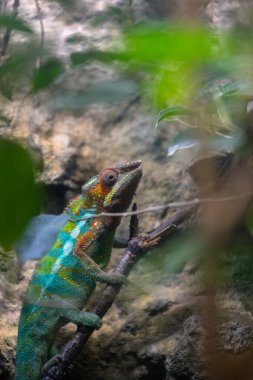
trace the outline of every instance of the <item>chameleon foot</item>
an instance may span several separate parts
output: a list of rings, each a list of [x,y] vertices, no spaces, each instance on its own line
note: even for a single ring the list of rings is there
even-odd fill
[[[66,318],[68,321],[73,323],[77,325],[80,325],[88,327],[93,327],[97,329],[99,329],[102,325],[102,321],[100,317],[94,313],[90,312],[80,312],[79,310],[75,309],[64,309],[66,310],[61,310],[61,312],[60,316]]]

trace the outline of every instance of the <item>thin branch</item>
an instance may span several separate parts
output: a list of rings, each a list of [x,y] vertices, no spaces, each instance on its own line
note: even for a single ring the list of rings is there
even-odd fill
[[[175,214],[164,223],[154,229],[150,235],[134,237],[130,240],[116,269],[115,268],[115,273],[122,274],[127,276],[140,258],[151,248],[159,242],[168,238],[183,221],[183,215],[181,211]],[[82,348],[94,331],[95,328],[79,327],[74,335],[67,344],[64,349],[58,360],[47,372],[42,378],[42,380],[63,379],[63,374],[80,352]],[[96,314],[101,318],[102,318],[111,306],[120,290],[123,285],[107,285],[92,312]],[[188,209],[184,216],[190,216],[190,211]],[[173,228],[169,228],[172,224]],[[196,208],[192,208],[191,211]]]
[[[6,52],[9,42],[12,30],[11,28],[8,28],[5,33],[3,37],[2,49],[0,55],[1,59],[2,58],[5,56]],[[18,8],[20,4],[19,0],[14,0],[12,14],[13,18],[16,18],[18,14]]]
[[[40,56],[38,60],[38,67],[40,67],[42,63],[42,57],[44,45],[44,41],[45,35],[43,21],[42,15],[42,11],[40,5],[39,0],[35,0],[35,2],[37,10],[40,26],[41,33],[40,46]]]
[[[174,202],[156,206],[153,206],[139,210],[128,212],[109,213],[105,212],[100,213],[92,216],[93,217],[100,217],[107,216],[114,217],[112,216],[119,217],[126,217],[130,216],[144,214],[164,210],[170,209],[187,208],[209,203],[225,202],[229,202],[245,198],[249,196],[249,195],[253,195],[253,192],[248,192],[243,194],[227,197],[214,198],[216,197],[208,198],[196,198],[190,201]],[[91,218],[91,215],[86,215],[88,216],[81,217],[77,220],[85,220]]]

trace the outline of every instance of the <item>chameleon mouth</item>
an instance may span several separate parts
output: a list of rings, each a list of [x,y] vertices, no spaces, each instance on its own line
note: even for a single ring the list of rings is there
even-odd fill
[[[132,161],[128,163],[124,164],[118,164],[113,167],[121,173],[125,173],[130,172],[138,168],[141,164],[141,160],[136,160],[138,161]]]
[[[131,203],[133,197],[136,192],[138,186],[142,176],[142,170],[139,166],[141,165],[141,161],[133,161],[126,164],[116,165],[115,169],[119,171],[119,179],[112,190],[108,195],[105,200],[104,205],[107,210],[111,212],[123,212],[127,210]]]

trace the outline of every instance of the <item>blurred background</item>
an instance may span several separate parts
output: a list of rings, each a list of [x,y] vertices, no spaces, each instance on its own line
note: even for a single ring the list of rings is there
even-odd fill
[[[46,250],[44,236],[59,228],[58,221],[49,226],[41,239],[40,232],[54,215],[59,215],[71,198],[78,194],[83,182],[112,164],[142,159],[143,177],[135,199],[139,209],[198,198],[207,199],[185,219],[172,238],[158,246],[140,261],[130,277],[130,285],[124,289],[106,317],[103,328],[96,333],[84,350],[78,362],[68,375],[70,379],[111,380],[115,379],[240,380],[252,379],[253,320],[252,313],[253,265],[252,248],[253,216],[251,207],[253,192],[252,159],[253,137],[252,122],[253,100],[252,26],[253,6],[251,0],[92,0],[28,0],[0,0],[0,297],[0,370],[7,380],[13,376],[18,317],[23,296],[36,259]],[[166,209],[158,212],[139,215],[140,232],[146,232],[154,228],[177,210]],[[25,261],[19,257],[20,240],[32,219],[32,228],[22,243],[22,251],[26,253]],[[59,348],[67,339],[75,326],[66,327],[59,339]],[[129,220],[124,218],[117,235],[127,237]],[[115,249],[111,266],[118,260],[120,251]]]

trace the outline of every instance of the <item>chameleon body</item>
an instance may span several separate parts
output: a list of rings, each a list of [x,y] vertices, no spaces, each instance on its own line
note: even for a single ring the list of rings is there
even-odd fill
[[[82,193],[69,204],[65,211],[68,215],[68,220],[64,227],[59,231],[56,242],[51,249],[39,262],[30,281],[21,313],[18,336],[15,380],[36,380],[40,378],[43,365],[56,353],[53,345],[58,328],[69,322],[79,325],[92,326],[100,329],[102,323],[99,317],[93,313],[81,311],[83,307],[94,290],[97,282],[112,284],[124,283],[126,279],[123,275],[107,273],[103,270],[109,262],[116,228],[120,222],[120,217],[104,216],[95,217],[102,212],[124,212],[129,206],[141,178],[142,172],[140,166],[141,161],[134,161],[127,164],[118,165],[104,170],[97,176],[88,181],[82,188]]]

